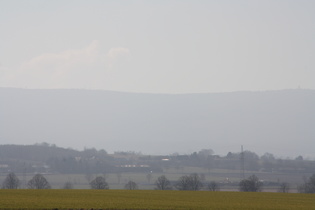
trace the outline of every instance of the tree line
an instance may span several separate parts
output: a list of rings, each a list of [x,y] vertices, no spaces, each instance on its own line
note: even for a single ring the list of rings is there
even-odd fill
[[[182,190],[197,191],[203,189],[206,189],[212,191],[219,191],[220,189],[219,183],[212,181],[205,186],[205,188],[201,178],[197,173],[193,173],[193,174],[181,176],[177,182],[173,186],[168,178],[167,180],[166,175],[159,176],[155,182],[155,190],[173,190],[174,188],[178,190]],[[263,183],[257,176],[253,174],[247,178],[240,181],[239,184],[239,191],[246,192],[258,192],[262,191]],[[28,189],[51,189],[51,185],[47,180],[42,174],[36,174],[28,181],[27,185]],[[2,189],[18,189],[21,183],[19,179],[15,174],[16,173],[10,172],[6,177],[2,184]],[[307,179],[305,179],[303,184],[297,187],[300,193],[315,193],[315,174]],[[98,176],[89,183],[92,190],[93,189],[109,189],[109,185],[106,180],[104,176]],[[134,190],[138,189],[138,185],[134,181],[131,180],[123,187],[128,190]],[[287,183],[280,183],[278,191],[284,193],[288,192],[290,188]],[[65,182],[63,189],[73,189],[73,184],[70,182]]]
[[[91,148],[86,148],[82,151],[78,151],[71,149],[66,149],[44,143],[33,145],[0,145],[0,165],[4,166],[0,168],[0,173],[6,173],[12,171],[19,173],[31,174],[42,173],[81,174],[85,174],[91,171],[102,174],[106,173],[145,172],[149,171],[162,172],[169,168],[173,168],[179,170],[184,167],[198,167],[206,169],[210,172],[213,169],[224,169],[239,170],[240,166],[241,152],[229,152],[223,156],[215,155],[211,149],[203,149],[199,151],[184,155],[176,154],[161,156],[141,155],[143,154],[132,152],[116,152],[113,154],[108,154],[104,149],[98,150]],[[253,171],[291,173],[314,173],[315,160],[306,160],[301,156],[291,159],[280,159],[269,153],[259,156],[255,153],[250,151],[243,151],[244,163],[244,168],[249,171]],[[148,166],[147,168],[135,167],[123,167],[127,165],[144,165]]]
[[[28,181],[27,186],[30,189],[51,189],[51,186],[45,177],[41,174],[35,174],[32,179]],[[21,183],[17,176],[14,174],[16,173],[10,172],[5,179],[2,184],[2,188],[5,189],[18,189]]]

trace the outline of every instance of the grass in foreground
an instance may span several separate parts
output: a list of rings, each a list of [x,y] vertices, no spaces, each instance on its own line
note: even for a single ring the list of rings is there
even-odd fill
[[[52,209],[56,208],[61,209],[128,209],[162,209],[181,209],[185,210],[192,209],[226,209],[243,210],[262,209],[266,210],[271,209],[284,210],[293,209],[291,210],[304,209],[306,210],[315,209],[315,194],[267,193],[251,193],[233,192],[185,191],[165,191],[143,190],[128,191],[126,190],[0,190],[0,209]]]

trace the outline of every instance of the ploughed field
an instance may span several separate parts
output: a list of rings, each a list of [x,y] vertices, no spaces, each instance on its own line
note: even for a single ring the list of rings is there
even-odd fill
[[[131,209],[135,210],[172,209],[225,209],[244,210],[261,209],[265,210],[271,209],[284,210],[293,209],[291,210],[303,209],[308,210],[315,209],[315,194],[283,193],[272,193],[258,192],[254,193],[244,192],[221,192],[199,191],[169,191],[147,190],[61,190],[54,189],[48,190],[37,190],[22,189],[18,190],[0,190],[0,209],[60,209],[64,210],[69,209],[103,209],[122,210]]]

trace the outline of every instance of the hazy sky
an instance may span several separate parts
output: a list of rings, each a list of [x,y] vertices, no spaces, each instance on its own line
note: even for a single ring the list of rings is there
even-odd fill
[[[77,0],[29,1],[0,0],[0,87],[43,88],[65,88],[98,89],[137,92],[172,93],[211,92],[220,92],[246,90],[267,90],[301,88],[315,89],[315,1],[309,0],[285,0],[235,1],[222,0],[212,1],[185,0],[125,1],[116,0],[108,1],[83,1]]]

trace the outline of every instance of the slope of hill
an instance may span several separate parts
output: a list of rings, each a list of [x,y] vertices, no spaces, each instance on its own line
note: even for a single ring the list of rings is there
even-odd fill
[[[216,153],[225,154],[229,151],[238,151],[243,144],[246,149],[260,153],[269,152],[283,156],[291,156],[304,155],[315,156],[313,150],[315,146],[315,90],[292,90],[257,92],[245,92],[173,95],[159,94],[144,94],[89,90],[39,90],[0,88],[0,144],[33,144],[37,142],[46,142],[53,143],[59,146],[80,149],[91,147],[102,148],[109,152],[118,151],[141,151],[146,154],[167,154],[175,152],[184,153],[195,151],[205,148],[212,148]]]
[[[1,160],[5,160],[26,161],[37,161],[45,162],[51,158],[61,157],[71,157],[82,156],[82,152],[77,151],[72,149],[68,149],[62,148],[55,146],[51,146],[46,143],[40,143],[42,144],[30,145],[0,145],[0,158]]]

